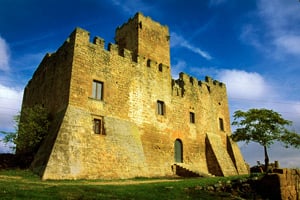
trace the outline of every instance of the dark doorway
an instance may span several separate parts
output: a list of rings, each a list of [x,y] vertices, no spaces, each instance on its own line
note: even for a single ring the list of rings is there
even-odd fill
[[[182,163],[183,161],[183,148],[182,141],[180,139],[176,139],[175,141],[174,148],[174,158],[176,163]]]

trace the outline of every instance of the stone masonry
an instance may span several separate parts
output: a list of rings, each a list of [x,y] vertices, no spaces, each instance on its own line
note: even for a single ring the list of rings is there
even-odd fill
[[[207,174],[226,176],[249,173],[238,147],[229,137],[231,133],[228,103],[225,84],[207,77],[203,82],[182,72],[177,80],[171,78],[170,53],[170,39],[168,27],[163,26],[138,12],[134,17],[116,30],[115,44],[108,44],[108,49],[104,48],[104,40],[97,36],[90,42],[90,33],[80,28],[76,28],[60,48],[54,53],[46,55],[35,72],[25,89],[23,100],[23,107],[28,107],[39,104],[45,107],[53,118],[49,132],[36,155],[31,167],[36,172],[40,174],[43,179],[75,179],[86,178],[90,179],[99,178],[105,179],[120,178],[169,176],[174,175],[173,164],[181,163],[190,170]]]

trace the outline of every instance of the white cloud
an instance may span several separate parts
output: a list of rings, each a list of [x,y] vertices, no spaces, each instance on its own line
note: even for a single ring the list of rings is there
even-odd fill
[[[7,87],[3,85],[0,84],[0,130],[11,130],[14,125],[13,117],[20,111],[21,107],[23,94],[23,90],[14,88]]]
[[[294,0],[295,1],[289,1],[275,0],[271,1],[267,0],[259,0],[257,4],[258,6],[259,15],[261,16],[268,27],[277,32],[274,33],[277,34],[284,33],[294,31],[300,28],[299,25],[300,16],[299,15],[299,2]],[[272,33],[271,30],[270,33]]]
[[[9,61],[10,57],[9,53],[9,49],[8,45],[4,39],[0,36],[0,70],[4,71],[8,71],[9,69]]]
[[[281,95],[282,93],[282,87],[277,87],[269,82],[261,75],[257,73],[238,70],[220,70],[217,74],[219,80],[225,83],[227,87],[231,117],[236,110],[247,110],[251,108],[263,108],[272,109],[281,114],[284,118],[292,121],[293,123],[292,129],[300,134],[300,123],[299,119],[300,115],[300,102],[288,100],[288,96]],[[272,163],[277,159],[282,167],[300,167],[299,150],[292,148],[287,149],[278,143],[274,143],[268,151]],[[264,156],[263,147],[255,143],[251,143],[247,145],[243,143],[239,143],[240,148],[243,155],[246,160],[251,166],[256,165],[257,160],[264,162]],[[232,127],[233,131],[236,127]]]
[[[277,48],[277,55],[282,54],[292,54],[298,56],[300,55],[300,24],[299,5],[299,1],[289,1],[275,0],[271,1],[267,0],[259,0],[257,6],[258,4],[258,13],[260,17],[263,21],[265,25],[265,38],[269,39],[271,44],[274,44]]]
[[[272,92],[266,87],[266,83],[264,79],[260,74],[253,72],[249,72],[238,70],[223,70],[218,73],[218,78],[220,81],[225,83],[227,87],[228,95],[230,98],[245,99],[249,100],[260,99],[264,98],[266,94]]]
[[[260,50],[265,50],[265,48],[260,41],[259,35],[259,29],[255,26],[252,24],[247,24],[242,27],[240,38],[241,40],[246,42],[246,43],[251,45]]]
[[[246,24],[242,26],[241,30],[240,39],[247,44],[254,46],[258,50],[266,54],[267,56],[277,60],[282,60],[287,55],[291,55],[296,56],[296,59],[300,54],[300,26],[299,3],[298,1],[266,0],[257,0],[257,10],[256,15],[253,15],[253,18],[258,17],[257,21],[254,22],[251,20]]]
[[[183,47],[195,53],[208,60],[211,60],[212,58],[208,53],[202,50],[198,47],[195,47],[195,46],[191,44],[181,36],[173,32],[171,32],[171,48],[174,47],[178,46]]]
[[[289,53],[297,55],[300,55],[300,36],[292,35],[285,35],[281,36],[278,36],[275,41],[275,43],[279,48],[283,48],[284,49]]]

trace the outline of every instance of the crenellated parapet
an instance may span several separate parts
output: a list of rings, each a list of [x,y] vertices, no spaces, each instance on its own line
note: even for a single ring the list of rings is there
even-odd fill
[[[201,92],[206,92],[211,93],[218,89],[218,91],[222,90],[226,92],[226,88],[225,84],[216,80],[214,80],[210,77],[206,76],[204,80],[198,80],[197,78],[190,76],[187,74],[181,72],[178,79],[176,80],[172,79],[172,91],[173,95],[183,97],[188,90],[193,90],[197,89]]]
[[[124,58],[128,60],[134,64],[140,64],[146,67],[155,68],[159,71],[168,72],[170,72],[170,66],[167,65],[147,57],[144,55],[136,55],[136,57],[130,49],[121,48],[119,44],[109,43],[106,50],[105,45],[105,40],[102,38],[97,36],[92,39],[94,40],[91,40],[89,32],[81,28],[77,27],[65,42],[66,43],[73,43],[73,47],[74,46],[82,48],[86,48],[90,47],[96,49],[100,51],[105,51],[111,55],[111,57],[118,56]],[[63,48],[64,44],[63,46],[60,48]]]

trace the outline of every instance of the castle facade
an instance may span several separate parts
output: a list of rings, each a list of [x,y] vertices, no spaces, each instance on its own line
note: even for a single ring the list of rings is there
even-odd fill
[[[53,116],[50,131],[35,156],[32,166],[33,170],[39,173],[43,179],[73,179],[86,178],[91,179],[100,178],[104,179],[121,178],[171,176],[185,170],[200,175],[210,174],[218,176],[226,176],[249,173],[238,147],[229,137],[231,133],[227,93],[225,84],[207,77],[202,81],[181,72],[177,80],[172,79],[170,60],[170,39],[168,27],[138,13],[126,23],[116,29],[115,44],[109,43],[107,49],[104,48],[104,40],[96,36],[91,43],[89,32],[80,28],[76,28],[60,48],[54,53],[46,55],[35,72],[25,89],[23,100],[23,106],[30,107],[37,104],[43,105]]]

